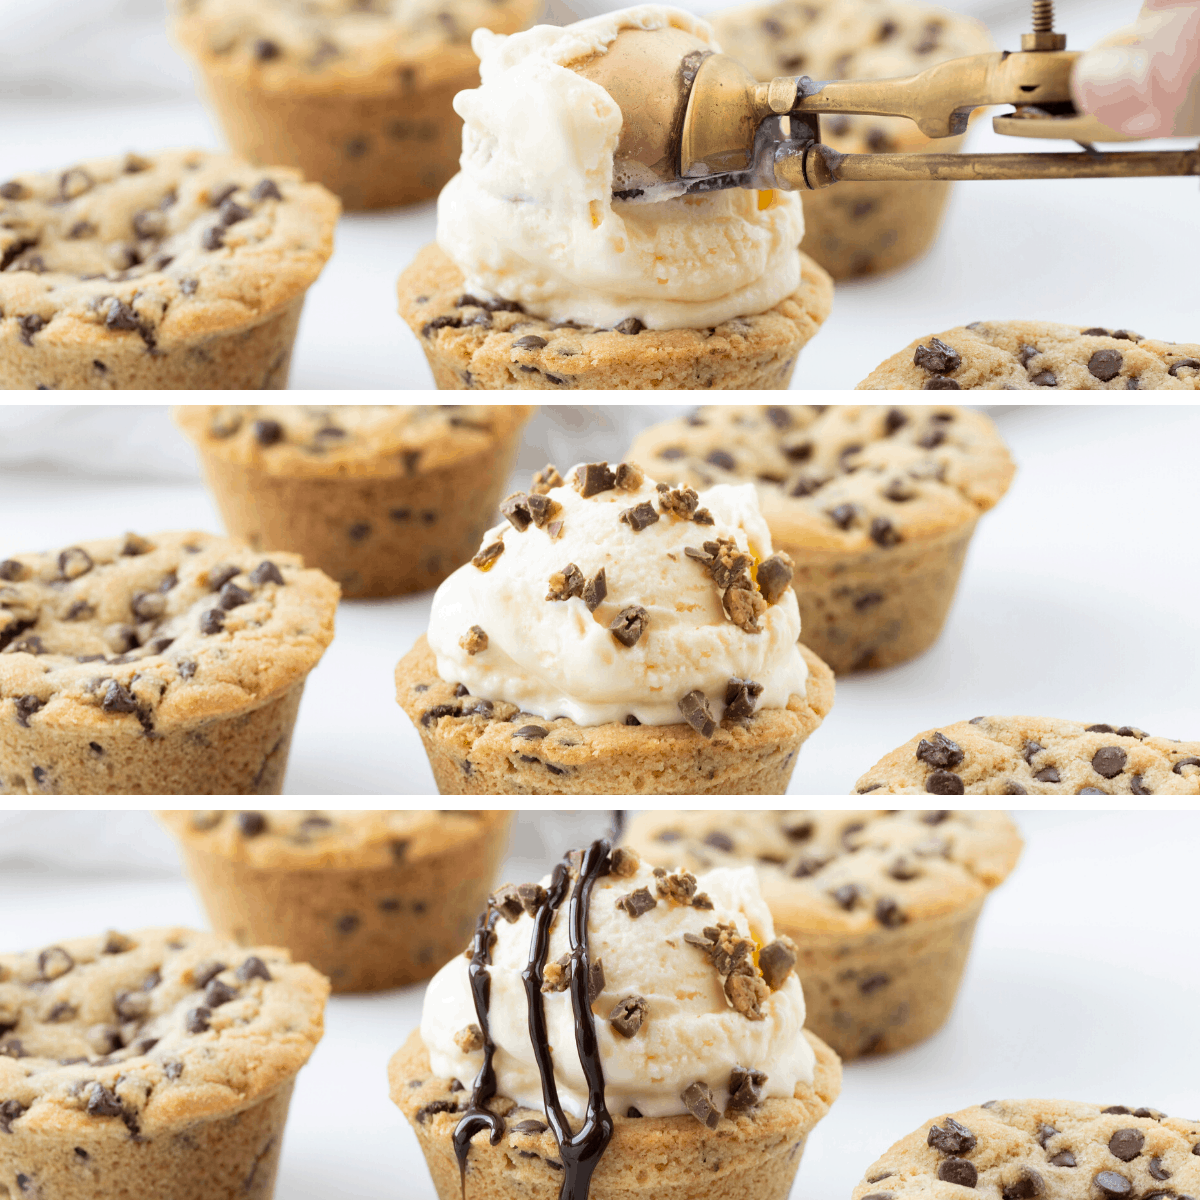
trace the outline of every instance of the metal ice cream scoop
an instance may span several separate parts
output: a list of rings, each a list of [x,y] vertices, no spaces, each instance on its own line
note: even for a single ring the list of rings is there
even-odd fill
[[[1200,148],[1174,151],[1098,151],[1094,145],[1135,140],[1075,110],[1068,82],[1078,53],[1065,50],[1066,34],[1053,31],[1053,0],[1033,0],[1033,32],[1022,36],[1021,52],[999,51],[945,61],[912,76],[880,80],[836,80],[816,82],[803,75],[759,82],[733,57],[711,52],[701,40],[680,30],[622,29],[606,52],[577,69],[611,93],[625,118],[614,162],[614,199],[645,201],[731,187],[814,191],[841,180],[877,181],[1166,176],[1200,175]],[[890,153],[842,154],[821,142],[819,114],[862,114],[907,117],[932,140],[962,134],[973,110],[990,105],[1013,105],[1013,111],[992,117],[994,131],[1011,136],[1075,141],[1081,149],[1060,153]]]

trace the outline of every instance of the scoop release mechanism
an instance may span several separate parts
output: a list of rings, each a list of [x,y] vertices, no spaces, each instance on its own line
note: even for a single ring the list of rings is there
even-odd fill
[[[622,110],[624,122],[614,161],[613,198],[643,202],[732,187],[813,191],[843,180],[879,181],[1180,176],[1200,176],[1200,148],[1168,151],[1097,151],[1095,143],[1124,143],[1136,140],[1075,109],[1068,82],[1078,53],[1065,50],[1066,34],[1053,31],[1053,0],[1033,0],[1033,33],[1023,34],[1021,52],[999,51],[941,62],[913,76],[880,80],[833,80],[818,83],[803,75],[759,82],[733,57],[712,52],[697,38],[681,30],[622,30],[606,52],[577,69],[609,91]],[[931,140],[963,134],[975,108],[1012,104],[1012,111],[993,117],[993,130],[1009,136],[1074,141],[1081,149],[1059,153],[841,153],[821,142],[820,114],[859,114],[907,117]]]

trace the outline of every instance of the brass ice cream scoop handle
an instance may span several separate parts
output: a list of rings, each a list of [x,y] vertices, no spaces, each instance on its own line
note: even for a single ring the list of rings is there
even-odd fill
[[[614,95],[627,117],[616,156],[613,193],[619,198],[649,200],[728,187],[746,187],[814,190],[841,180],[875,181],[1163,176],[1200,175],[1200,148],[1177,151],[1097,151],[1094,144],[1134,140],[1074,109],[1068,81],[1078,53],[1065,50],[1066,35],[1053,31],[1052,0],[1034,0],[1034,33],[1023,35],[1020,52],[999,51],[941,62],[917,74],[897,79],[813,81],[804,75],[759,82],[734,58],[697,49],[699,41],[672,29],[690,48],[667,64],[648,55],[637,62],[636,86]],[[1011,103],[1015,110],[993,118],[993,129],[1005,135],[1074,140],[1082,149],[1063,153],[891,153],[843,154],[820,142],[819,114],[860,114],[907,117],[931,140],[962,134],[973,109]],[[644,40],[655,35],[626,29],[609,49],[623,55],[621,43],[631,32]]]

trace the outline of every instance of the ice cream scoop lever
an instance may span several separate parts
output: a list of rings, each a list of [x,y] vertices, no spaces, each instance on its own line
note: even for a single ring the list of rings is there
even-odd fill
[[[625,119],[615,157],[613,191],[615,199],[645,201],[730,187],[815,191],[841,180],[876,181],[1177,176],[1200,176],[1200,150],[1099,151],[1095,144],[1134,141],[1074,108],[1069,83],[1077,52],[1066,51],[1066,35],[1053,30],[1052,0],[1033,0],[1033,33],[1023,34],[1020,52],[999,51],[944,61],[912,76],[891,79],[814,81],[804,75],[759,82],[733,57],[711,52],[693,36],[671,29],[671,45],[651,45],[649,30],[624,30],[587,73],[618,101]],[[862,114],[907,117],[931,140],[962,134],[974,109],[1011,104],[1013,110],[993,117],[993,130],[1004,135],[1075,141],[1081,149],[1060,153],[839,153],[821,141],[820,114]]]

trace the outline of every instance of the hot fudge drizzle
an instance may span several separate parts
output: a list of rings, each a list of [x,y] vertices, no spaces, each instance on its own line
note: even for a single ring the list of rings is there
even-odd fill
[[[592,1175],[611,1139],[615,1125],[605,1103],[603,1070],[600,1058],[591,993],[592,981],[603,973],[589,960],[588,921],[593,884],[609,872],[612,841],[601,837],[582,852],[572,851],[555,867],[546,896],[536,909],[528,959],[522,978],[526,990],[529,1034],[540,1076],[546,1116],[557,1141],[564,1168],[559,1200],[587,1200]],[[570,890],[567,916],[571,966],[569,984],[579,1059],[589,1090],[584,1122],[575,1134],[560,1103],[548,1041],[542,985],[553,922]],[[475,1081],[468,1109],[452,1135],[465,1197],[465,1175],[471,1138],[483,1129],[490,1129],[490,1144],[497,1145],[505,1130],[504,1119],[483,1106],[495,1096],[494,1046],[488,1022],[490,945],[498,912],[489,907],[477,924],[469,973],[477,1017],[484,1041],[484,1063]],[[579,863],[572,890],[572,864]]]

